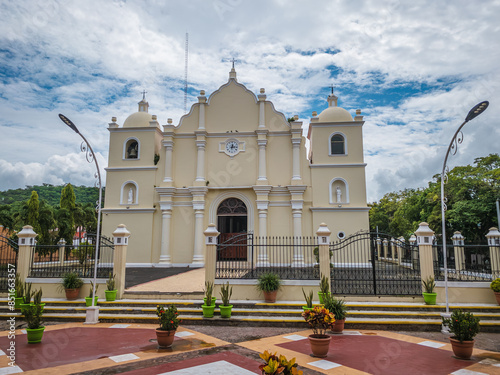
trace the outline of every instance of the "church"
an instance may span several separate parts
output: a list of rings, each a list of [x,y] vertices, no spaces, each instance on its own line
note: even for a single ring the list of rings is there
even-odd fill
[[[131,114],[120,126],[114,116],[108,128],[110,133],[109,156],[106,179],[106,193],[102,219],[103,235],[109,235],[122,223],[131,233],[127,255],[127,266],[184,267],[204,267],[205,229],[213,222],[220,233],[219,242],[226,241],[238,233],[251,233],[255,236],[314,236],[320,224],[325,222],[332,233],[331,241],[339,240],[359,231],[369,229],[362,128],[364,123],[360,110],[356,110],[355,116],[337,105],[337,98],[333,93],[327,97],[328,106],[319,115],[313,111],[305,138],[302,125],[297,116],[288,120],[268,99],[264,88],[256,95],[239,82],[233,65],[228,81],[208,96],[201,90],[197,101],[176,125],[169,118],[166,125],[160,125],[156,115],[151,114],[145,96],[138,104],[138,112]],[[297,264],[301,259],[292,259]]]

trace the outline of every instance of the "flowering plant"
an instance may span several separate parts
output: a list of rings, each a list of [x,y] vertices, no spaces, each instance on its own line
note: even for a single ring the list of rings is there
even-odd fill
[[[322,306],[317,306],[312,310],[307,310],[302,313],[302,316],[312,329],[315,335],[326,335],[326,332],[335,321],[334,315],[327,309]]]
[[[178,316],[177,308],[173,305],[172,305],[166,309],[163,306],[157,305],[157,309],[156,313],[159,318],[159,322],[160,328],[158,329],[167,331],[176,330],[179,325],[181,321]]]
[[[260,365],[259,368],[263,374],[270,375],[303,375],[303,371],[297,369],[297,363],[295,362],[295,358],[293,358],[289,361],[282,355],[277,356],[275,351],[273,355],[266,350],[264,353],[258,355],[265,361],[265,364]]]
[[[452,337],[461,342],[465,341],[472,341],[479,332],[480,328],[479,323],[479,318],[474,316],[472,313],[466,312],[465,313],[460,310],[457,310],[452,313],[450,318],[443,318],[443,324],[449,327],[450,332],[455,336]]]

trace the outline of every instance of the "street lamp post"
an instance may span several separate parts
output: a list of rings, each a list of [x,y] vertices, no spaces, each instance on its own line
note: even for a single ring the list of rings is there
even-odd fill
[[[458,149],[458,145],[462,143],[463,139],[463,135],[461,131],[465,124],[481,114],[488,107],[489,103],[488,101],[483,101],[472,108],[469,112],[465,120],[456,131],[447,150],[443,165],[441,176],[441,205],[442,227],[442,238],[444,265],[445,292],[446,306],[446,314],[449,314],[448,286],[447,263],[446,234],[445,223],[446,199],[444,195],[444,188],[445,180],[447,180],[447,160],[451,150],[453,155],[455,155]]]
[[[59,113],[59,118],[69,127],[83,139],[83,141],[80,147],[81,151],[86,154],[86,160],[90,163],[94,162],[97,170],[95,175],[97,187],[99,188],[99,198],[97,204],[97,228],[95,248],[94,271],[91,311],[95,312],[90,314],[87,313],[86,319],[86,323],[90,324],[94,324],[98,323],[98,309],[95,305],[96,282],[97,276],[97,262],[99,254],[100,238],[100,224],[101,214],[102,192],[102,184],[100,171],[97,159],[93,150],[86,138],[82,135],[74,123],[65,116]]]

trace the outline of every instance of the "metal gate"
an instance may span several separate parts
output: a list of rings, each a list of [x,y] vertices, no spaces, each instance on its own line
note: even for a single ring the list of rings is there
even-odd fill
[[[14,273],[16,271],[11,271],[12,269],[17,270],[18,244],[14,241],[6,237],[0,235],[0,290],[5,291],[8,289],[8,283],[9,273]]]
[[[384,234],[378,233],[360,232],[345,239],[330,244],[331,272],[331,289],[334,294],[353,295],[421,295],[421,282],[418,251],[418,246],[406,243],[403,241]]]
[[[234,234],[231,236],[223,238],[223,241],[217,245],[216,256],[216,278],[242,278],[254,269],[253,233],[245,233]]]

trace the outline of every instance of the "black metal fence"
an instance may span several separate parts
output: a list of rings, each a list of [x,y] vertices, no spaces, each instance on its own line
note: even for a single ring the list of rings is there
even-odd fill
[[[77,272],[83,277],[94,277],[95,257],[95,235],[89,234],[85,240],[76,245],[36,245],[32,247],[29,277],[47,278],[60,277],[66,273],[71,272]],[[114,246],[111,240],[101,235],[97,265],[97,278],[109,278],[109,273],[113,271],[113,262]]]
[[[402,241],[380,233],[371,233],[365,232],[353,235],[343,240],[335,242],[330,245],[331,270],[331,289],[334,294],[355,295],[421,295],[421,281],[418,246]]]
[[[490,247],[487,245],[466,245],[457,246],[451,245],[447,245],[446,249],[446,253],[448,273],[448,279],[451,281],[463,281],[478,282],[491,281],[495,275],[499,275],[500,270],[492,270],[492,264],[490,256]],[[433,258],[435,279],[440,281],[444,280],[444,254],[442,244],[433,246]]]
[[[252,233],[244,233],[233,236],[217,246],[216,279],[256,279],[263,273],[272,272],[278,274],[282,279],[293,280],[312,280],[319,279],[319,267],[316,239],[312,237],[254,237]]]
[[[9,270],[13,269],[17,269],[17,265],[18,247],[17,243],[6,237],[0,235],[0,290],[5,291],[8,289],[8,280]]]

